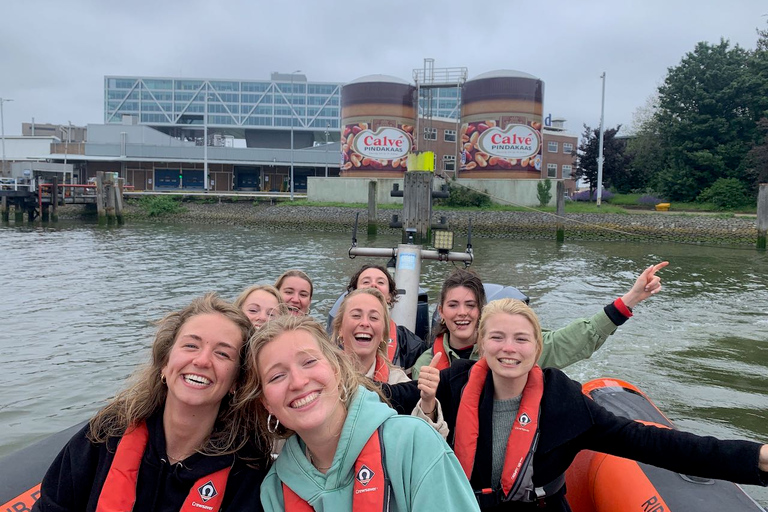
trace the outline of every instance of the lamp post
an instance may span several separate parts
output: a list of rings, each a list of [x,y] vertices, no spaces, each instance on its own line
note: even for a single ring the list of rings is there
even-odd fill
[[[0,98],[0,139],[2,142],[2,166],[0,169],[2,172],[2,174],[5,174],[6,168],[5,162],[6,158],[5,151],[5,143],[4,126],[3,107],[3,103],[13,101],[12,99]]]
[[[328,175],[328,141],[330,124],[326,122],[325,139],[326,146],[325,149],[325,176],[327,179]]]
[[[204,110],[204,191],[208,191],[208,121],[208,83],[206,80],[205,85]]]
[[[294,94],[293,87],[294,75],[301,72],[299,69],[290,74],[291,78],[290,83],[291,87],[290,101],[291,117],[290,124],[291,122],[290,131],[290,198],[292,202],[294,198],[294,125],[294,117],[293,98]]]
[[[596,206],[601,207],[602,182],[603,168],[604,159],[603,152],[604,124],[604,112],[605,90],[605,79],[606,75],[604,71],[601,76],[602,82],[602,94],[601,113],[599,135],[598,165]]]

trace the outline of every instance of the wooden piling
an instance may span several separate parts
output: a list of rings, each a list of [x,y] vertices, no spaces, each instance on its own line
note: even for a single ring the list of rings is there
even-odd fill
[[[563,181],[557,181],[556,186],[556,213],[557,217],[556,234],[556,241],[560,243],[564,242],[564,205],[565,185]]]
[[[41,221],[44,222],[48,222],[50,218],[49,210],[50,206],[49,204],[43,204],[40,208]]]
[[[15,202],[14,205],[14,212],[15,222],[18,224],[23,222],[24,216],[24,210],[22,206],[21,206],[19,202]]]
[[[58,222],[58,211],[59,193],[59,189],[58,176],[54,176],[52,182],[51,208],[51,220],[54,222]]]
[[[2,222],[7,223],[9,222],[9,209],[8,198],[4,195],[0,200],[0,211],[2,218]]]
[[[407,243],[407,235],[405,229],[411,228],[416,230],[414,237],[414,243],[419,244],[429,243],[431,232],[432,182],[434,174],[428,171],[408,171],[404,175],[403,214],[403,243]]]
[[[124,179],[118,179],[118,185],[114,188],[115,192],[116,216],[117,221],[118,225],[124,224],[123,209],[123,193]],[[219,196],[219,200],[221,199]]]
[[[757,228],[758,232],[757,243],[757,249],[762,251],[766,250],[766,236],[768,233],[768,183],[761,183],[759,186],[758,200],[757,205]]]
[[[376,235],[377,233],[377,192],[377,181],[371,180],[368,184],[368,227],[367,231],[368,235]]]
[[[110,225],[114,224],[116,221],[116,217],[115,212],[116,208],[115,191],[114,192],[115,186],[113,180],[108,180],[105,184],[106,208],[106,212],[107,224]]]
[[[107,219],[105,210],[104,197],[104,176],[102,171],[98,171],[96,178],[97,191],[96,198],[96,203],[98,215],[98,221],[99,225],[106,225]]]

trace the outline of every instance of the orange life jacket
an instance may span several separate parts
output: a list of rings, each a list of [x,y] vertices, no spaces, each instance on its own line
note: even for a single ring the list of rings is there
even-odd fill
[[[378,354],[376,356],[373,379],[376,382],[384,383],[388,383],[390,372],[390,368],[386,361],[384,357]]]
[[[538,438],[538,425],[540,406],[544,388],[543,372],[539,366],[535,365],[528,374],[528,379],[522,394],[521,403],[507,443],[501,480],[502,500],[509,500],[516,494],[521,485],[533,484],[522,480],[521,475],[532,474],[527,469],[531,465]],[[481,358],[472,368],[461,398],[456,421],[454,444],[454,451],[468,479],[471,479],[476,454],[479,431],[479,406],[489,367],[485,358]],[[495,493],[494,489],[482,489],[481,494]]]
[[[394,321],[390,318],[389,327],[389,331],[390,337],[388,341],[387,348],[387,356],[390,362],[394,362],[397,352],[398,345],[397,336],[397,326]]]
[[[438,370],[443,370],[449,368],[451,364],[450,357],[445,349],[444,342],[444,333],[435,338],[432,349],[433,353],[433,356],[439,353],[443,354],[437,365]]]
[[[136,488],[141,461],[149,439],[149,433],[146,425],[143,421],[134,428],[129,428],[120,441],[99,497],[96,512],[127,512],[133,510],[136,499]],[[228,476],[231,468],[227,467],[208,475],[204,476],[195,482],[179,512],[220,511]]]
[[[355,478],[353,490],[353,511],[388,511],[390,499],[390,483],[383,466],[384,447],[381,442],[378,428],[368,440],[359,455],[355,463]],[[283,482],[284,512],[313,512],[313,508]]]

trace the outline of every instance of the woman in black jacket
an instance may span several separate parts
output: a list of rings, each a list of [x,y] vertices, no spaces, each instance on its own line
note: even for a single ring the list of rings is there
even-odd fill
[[[265,473],[265,451],[251,444],[257,419],[244,408],[239,410],[231,406],[245,380],[246,341],[253,330],[249,320],[239,309],[211,293],[194,301],[181,311],[169,314],[160,322],[153,346],[151,363],[133,375],[133,385],[122,392],[73,437],[56,458],[43,479],[40,497],[32,510],[46,512],[66,512],[130,510],[146,512],[162,511],[167,512],[206,510],[259,510],[259,489]]]
[[[448,439],[475,490],[482,510],[525,510],[544,507],[550,510],[570,510],[565,498],[564,473],[580,450],[589,449],[636,460],[686,474],[768,486],[768,446],[746,441],[725,441],[647,425],[613,415],[582,394],[580,385],[555,368],[542,369],[535,364],[542,347],[541,327],[534,312],[522,302],[511,299],[490,302],[483,310],[479,330],[482,357],[477,363],[461,359],[439,374],[429,373],[421,378],[440,378],[436,386],[421,386],[421,398],[433,388],[442,405],[445,419],[451,431]],[[408,383],[392,387],[394,400],[401,408],[417,402],[420,391]]]

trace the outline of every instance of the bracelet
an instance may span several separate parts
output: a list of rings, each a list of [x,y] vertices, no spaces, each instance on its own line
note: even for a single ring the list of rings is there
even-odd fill
[[[427,416],[431,417],[435,412],[437,408],[437,406],[436,404],[432,411],[428,412],[427,412],[422,409],[422,412]]]

